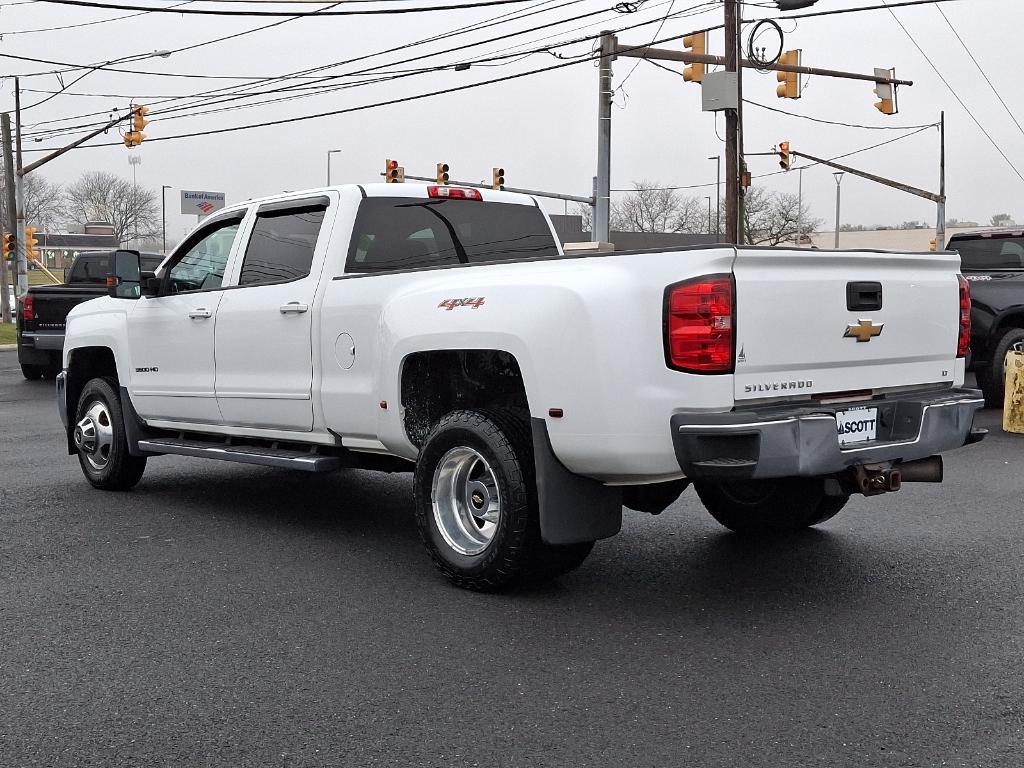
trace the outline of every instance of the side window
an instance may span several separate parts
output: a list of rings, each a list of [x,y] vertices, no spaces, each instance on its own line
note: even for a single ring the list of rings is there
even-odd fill
[[[310,274],[315,248],[325,213],[324,205],[316,205],[262,212],[258,212],[251,238],[246,249],[238,285],[251,285],[287,282],[303,278]]]
[[[240,226],[240,220],[225,221],[219,226],[201,236],[199,240],[192,244],[168,272],[167,280],[168,292],[175,293],[216,289],[220,287],[232,246]]]

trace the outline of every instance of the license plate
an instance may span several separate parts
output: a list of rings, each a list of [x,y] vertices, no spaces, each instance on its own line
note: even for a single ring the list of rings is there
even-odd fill
[[[871,441],[877,438],[877,424],[878,408],[863,408],[858,409],[837,412],[836,416],[839,444],[845,445]]]

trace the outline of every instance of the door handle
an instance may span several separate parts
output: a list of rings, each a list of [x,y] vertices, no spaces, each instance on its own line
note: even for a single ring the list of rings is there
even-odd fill
[[[290,302],[280,306],[279,311],[283,314],[300,314],[308,311],[308,306],[309,305],[297,302]]]
[[[192,319],[204,319],[212,317],[212,312],[205,308],[195,308],[189,312],[189,317]]]

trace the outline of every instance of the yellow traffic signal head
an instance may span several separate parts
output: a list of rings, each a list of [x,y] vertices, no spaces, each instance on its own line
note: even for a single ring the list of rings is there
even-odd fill
[[[32,226],[26,226],[24,230],[25,240],[25,249],[27,257],[31,259],[38,258],[38,251],[35,249],[39,242],[35,236],[37,229]]]
[[[504,190],[505,179],[504,175],[505,173],[504,169],[499,167],[494,167],[492,170],[492,189],[497,190]]]
[[[139,145],[145,139],[145,135],[137,131],[127,131],[124,136],[124,143],[126,147],[132,148]]]
[[[5,258],[12,259],[15,257],[16,247],[16,242],[12,233],[8,232],[4,232],[3,237],[3,253]]]
[[[404,182],[404,168],[400,166],[398,160],[386,159],[385,178],[386,183],[400,183]]]
[[[783,170],[788,171],[790,170],[792,161],[790,149],[790,144],[787,140],[778,144],[778,152],[780,159],[780,166]]]
[[[683,46],[691,53],[699,55],[706,55],[707,47],[707,32],[689,35],[683,38]],[[683,77],[685,82],[702,82],[707,66],[705,63],[693,63],[684,69]]]
[[[140,132],[151,122],[145,119],[145,115],[149,113],[149,108],[141,105],[133,106],[133,117],[132,119],[134,132]]]
[[[875,104],[875,108],[885,115],[893,115],[898,113],[896,85],[890,82],[876,82],[874,93],[880,100]],[[895,79],[895,69],[888,70],[877,68],[874,71],[876,77],[885,77],[891,79]]]
[[[777,71],[777,80],[782,84],[777,87],[777,97],[782,98],[799,99],[801,95],[800,77],[797,72]],[[786,51],[779,57],[778,64],[796,67],[801,65],[802,54],[801,50]]]
[[[436,166],[436,183],[440,185],[445,185],[449,183],[450,176],[449,174],[450,166],[446,163],[438,163]]]

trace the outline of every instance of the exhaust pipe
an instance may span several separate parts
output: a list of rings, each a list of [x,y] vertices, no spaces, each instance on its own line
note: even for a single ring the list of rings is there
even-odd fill
[[[943,461],[941,456],[936,455],[928,458],[907,462],[900,464],[898,468],[904,482],[939,483],[944,482]]]

